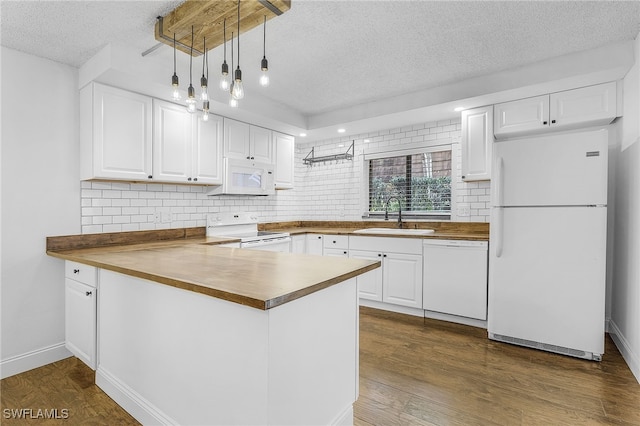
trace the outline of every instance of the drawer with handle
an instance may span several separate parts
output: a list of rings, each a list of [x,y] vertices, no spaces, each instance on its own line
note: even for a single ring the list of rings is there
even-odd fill
[[[65,277],[85,284],[95,288],[97,287],[97,268],[93,266],[71,261],[65,261]]]

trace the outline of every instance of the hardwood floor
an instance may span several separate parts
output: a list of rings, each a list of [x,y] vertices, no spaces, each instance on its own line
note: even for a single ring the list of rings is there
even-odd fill
[[[640,387],[608,336],[603,362],[591,362],[490,341],[486,337],[486,330],[381,311],[362,307],[361,311],[360,396],[355,406],[355,425],[570,425],[583,424],[640,425]],[[0,424],[52,424],[135,425],[139,424],[92,383],[92,371],[73,357],[0,381]],[[58,419],[47,420],[42,418],[28,419],[11,419],[7,410],[32,409],[28,416],[36,417],[39,410],[57,410]]]

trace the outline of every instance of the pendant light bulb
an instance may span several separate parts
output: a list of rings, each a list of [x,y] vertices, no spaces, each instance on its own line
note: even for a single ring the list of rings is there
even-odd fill
[[[202,120],[204,121],[208,121],[209,117],[209,111],[210,105],[208,100],[204,101],[203,102],[203,111]]]
[[[260,82],[261,86],[266,87],[268,87],[270,83],[268,71],[268,62],[266,58],[263,58],[261,62],[261,71]]]
[[[203,101],[207,101],[208,99],[208,79],[206,75],[205,77],[205,65],[207,56],[206,43],[206,38],[204,38],[203,41],[203,48],[204,52],[203,57],[203,68],[201,80],[201,100]]]
[[[244,97],[244,93],[242,81],[242,73],[239,67],[238,67],[235,72],[235,78],[232,91],[232,95],[236,100],[240,100]]]
[[[186,101],[187,107],[187,112],[194,113],[196,110],[196,105],[195,90],[192,84],[192,71],[193,53],[193,49],[194,31],[192,25],[191,55],[190,53],[190,84],[188,88],[188,96]]]
[[[196,111],[196,104],[195,91],[194,87],[190,84],[188,88],[188,96],[186,101],[187,107],[188,112],[193,113]]]
[[[173,40],[174,48],[174,72],[172,78],[172,97],[175,101],[180,99],[179,84],[179,79],[176,73],[176,45],[175,32],[174,34]]]
[[[259,82],[261,86],[265,87],[269,86],[270,80],[269,82],[268,67],[268,61],[266,58],[266,15],[264,16],[263,33],[263,57],[261,61],[261,74]]]
[[[239,104],[238,105],[238,100],[233,98],[233,96],[230,96],[229,102],[229,106],[233,108],[237,108]]]
[[[227,91],[230,89],[229,72],[229,67],[226,61],[226,18],[223,23],[224,27],[223,31],[224,43],[223,42],[224,50],[224,59],[221,68],[221,75],[219,83],[220,90]]]

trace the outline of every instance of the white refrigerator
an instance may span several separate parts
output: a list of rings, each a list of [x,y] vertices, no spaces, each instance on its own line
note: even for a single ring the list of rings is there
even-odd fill
[[[490,339],[592,360],[600,360],[604,351],[607,195],[608,130],[603,129],[495,142],[493,160],[487,331]]]

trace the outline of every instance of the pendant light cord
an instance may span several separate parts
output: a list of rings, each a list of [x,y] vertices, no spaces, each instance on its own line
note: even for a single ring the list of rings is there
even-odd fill
[[[174,76],[176,73],[176,40],[175,33],[174,31],[173,38],[173,42],[174,58]]]
[[[223,43],[224,49],[224,62],[226,62],[226,18],[224,20],[223,27],[223,31],[224,45]]]
[[[191,48],[190,53],[191,51],[190,66],[190,85],[192,85],[192,65],[193,53],[194,35],[194,28],[192,25],[192,33],[191,44]]]
[[[264,15],[263,34],[263,57],[266,57],[266,15]]]
[[[240,62],[239,57],[240,59],[240,45],[239,41],[240,29],[240,0],[238,0],[238,12],[237,10],[238,20],[237,24],[238,28],[238,35],[237,46],[238,52],[237,56],[238,64],[238,69],[240,68],[239,64]]]

